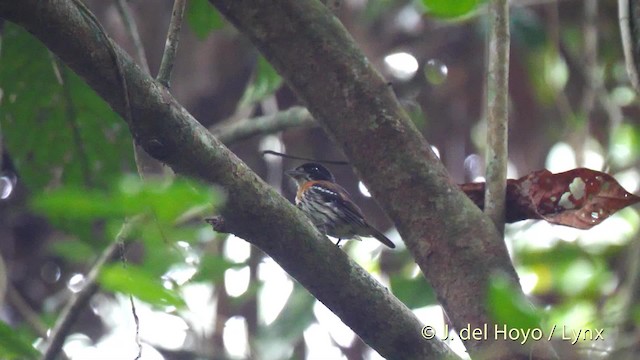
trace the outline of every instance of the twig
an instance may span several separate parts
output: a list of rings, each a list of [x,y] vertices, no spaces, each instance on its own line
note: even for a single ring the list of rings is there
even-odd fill
[[[272,115],[263,116],[254,118],[245,119],[229,124],[215,126],[209,129],[222,143],[229,144],[249,138],[256,135],[260,135],[269,134],[291,128],[300,127],[317,126],[316,122],[308,111],[302,107],[293,107],[287,110],[278,112]]]
[[[157,77],[157,81],[164,85],[165,87],[169,88],[171,75],[179,42],[179,34],[181,29],[186,0],[175,0],[173,8],[164,50],[159,70]]]
[[[490,7],[490,20],[491,26],[489,43],[487,89],[488,110],[487,117],[487,134],[485,208],[485,213],[492,219],[498,230],[502,233],[504,229],[506,186],[508,122],[508,83],[510,36],[509,25],[509,9],[507,0],[492,0]]]
[[[640,243],[637,238],[630,242],[626,260],[626,278],[624,282],[620,287],[623,291],[622,302],[621,306],[618,326],[619,336],[616,337],[613,348],[619,351],[624,348],[623,341],[625,334],[628,334],[636,327],[632,310],[632,305],[637,303],[640,296]],[[615,357],[609,357],[612,359]]]
[[[136,50],[137,56],[145,72],[150,75],[150,71],[142,42],[140,38],[136,23],[131,14],[125,0],[117,0],[116,3],[121,16]],[[133,140],[134,157],[138,174],[143,181],[148,174],[153,173],[155,168],[162,168],[162,164],[148,155],[144,149]],[[129,295],[130,305],[135,325],[135,341],[139,350],[134,360],[140,359],[142,355],[142,346],[139,333],[140,327],[139,319],[133,297],[131,294]],[[116,58],[116,64],[118,67],[119,76],[122,76],[123,85],[125,94],[128,122],[132,120],[132,114],[129,102],[129,95],[126,80],[123,76],[121,66]],[[164,71],[162,66],[166,67],[165,60],[165,56],[167,51],[166,48],[163,57],[160,72],[161,75],[165,71],[170,75],[172,64],[169,65],[169,69]],[[184,5],[184,0],[177,0],[176,3],[181,2],[180,17],[179,23],[181,22]],[[170,28],[174,21],[176,6],[175,3]],[[123,248],[121,260],[126,265],[126,260]],[[175,57],[175,48],[177,48],[177,39],[175,39],[175,44],[173,47]],[[178,23],[176,32],[181,28]],[[162,83],[167,87],[169,85]],[[174,62],[172,57],[171,62]],[[167,47],[169,42],[168,38]]]
[[[132,15],[128,6],[126,3],[126,0],[116,0],[116,6],[124,24],[127,31],[134,46],[138,60],[143,69],[148,73],[150,73],[149,67],[144,49],[135,20]]]
[[[587,0],[584,2],[583,39],[584,48],[583,57],[578,66],[585,79],[585,84],[581,102],[581,115],[585,117],[585,122],[580,125],[570,136],[570,141],[574,148],[575,152],[576,164],[580,167],[585,166],[585,150],[586,144],[589,134],[589,121],[594,110],[600,83],[598,75],[597,61],[598,39],[596,23],[597,17],[597,0]]]
[[[596,22],[598,13],[598,0],[586,0],[584,3],[584,20],[583,24],[584,40],[584,53],[583,66],[585,73],[587,83],[582,100],[582,106],[586,116],[589,116],[594,109],[597,91],[600,86],[600,79],[598,76],[598,65],[597,61],[598,49],[598,31]]]
[[[150,75],[150,71],[142,42],[140,38],[136,23],[130,12],[125,0],[117,0],[116,4],[131,39],[134,45],[138,59],[144,71]],[[148,155],[144,149],[139,146],[134,139],[133,144],[134,158],[138,174],[143,181],[148,174],[154,173],[157,168],[162,169],[162,164]],[[139,350],[134,360],[140,359],[142,355],[142,347],[139,334],[140,325],[135,304],[132,296],[130,293],[129,298],[135,325],[135,341]],[[119,76],[122,76],[122,80],[126,103],[128,122],[132,120],[132,113],[130,108],[128,88],[126,84],[126,80],[123,75],[121,65],[116,58],[116,64],[118,68]],[[123,248],[121,260],[126,265],[126,261]],[[184,8],[184,1],[180,0],[183,2],[180,16],[181,19]],[[175,8],[172,17],[172,24],[175,14]],[[163,65],[165,60],[163,55]],[[179,31],[180,25],[177,26]]]
[[[214,289],[213,298],[214,296],[215,312],[216,316],[214,322],[212,331],[209,340],[211,342],[213,351],[219,353],[224,352],[225,347],[223,338],[225,323],[233,314],[232,307],[232,302],[225,286],[219,286]],[[216,255],[222,254],[224,250],[223,250],[229,240],[228,236],[213,246]]]
[[[43,355],[43,360],[54,360],[61,350],[65,339],[71,327],[75,322],[82,309],[84,309],[91,298],[97,291],[99,287],[97,283],[97,279],[103,266],[107,263],[117,259],[121,255],[121,250],[129,244],[133,228],[142,217],[139,216],[125,221],[115,239],[103,252],[86,277],[84,286],[63,309],[52,331],[49,339],[49,343]]]
[[[8,278],[7,274],[8,274],[2,254],[0,252],[0,307],[2,307],[8,288],[9,284],[8,283]],[[1,160],[1,155],[0,158]]]
[[[150,71],[142,42],[140,38],[136,23],[130,12],[125,0],[117,0],[116,3],[122,19],[136,50],[137,57],[145,72],[150,75]],[[139,146],[134,139],[133,144],[134,157],[138,174],[143,181],[148,174],[154,173],[157,168],[162,169],[162,164],[148,155],[144,149]],[[135,341],[139,350],[134,360],[140,359],[142,355],[142,346],[139,333],[140,326],[139,319],[133,297],[130,293],[129,297],[131,309],[135,325]],[[165,60],[167,49],[165,49],[160,70],[160,74],[166,72],[169,77],[172,65],[170,63],[167,71],[166,67]],[[132,113],[128,101],[128,90],[126,85],[126,81],[123,76],[125,95],[127,101],[126,106],[129,109],[127,121],[131,120]],[[176,32],[180,30],[180,25],[184,8],[185,0],[177,0],[176,3],[182,3],[177,28]],[[176,13],[176,5],[175,3],[170,28],[170,37],[172,27]],[[171,61],[172,63],[177,45],[177,35],[175,35],[175,39],[171,39],[176,43],[172,47],[174,52]],[[121,261],[126,265],[126,259],[122,250],[122,256]],[[119,75],[123,75],[119,66]],[[169,45],[169,38],[166,45]],[[169,85],[162,83],[167,87]]]
[[[139,62],[143,70],[150,75],[150,71],[145,52],[136,23],[125,0],[116,0],[116,5],[126,29],[133,44]],[[148,155],[134,140],[133,146],[135,163],[139,174],[141,178],[145,178],[146,174],[151,174],[162,168],[160,164]],[[122,83],[125,96],[125,104],[126,108],[130,108],[129,103],[129,98],[128,89],[126,85],[126,79],[123,78]],[[131,118],[131,112],[128,110],[126,117],[127,123]],[[116,64],[120,77],[121,73],[120,65]]]
[[[140,323],[133,297],[133,295],[129,294],[130,305],[135,325],[135,342],[137,346],[138,350],[137,354],[134,360],[139,360],[142,356],[142,344],[140,340]]]
[[[25,321],[35,332],[39,336],[43,338],[47,338],[47,326],[41,321],[39,316],[25,300],[16,288],[12,285],[8,284],[7,298],[9,302],[16,310]]]
[[[618,10],[621,39],[625,59],[626,69],[631,83],[636,92],[640,93],[640,83],[637,69],[635,64],[634,49],[634,45],[631,26],[630,5],[629,0],[618,0]]]

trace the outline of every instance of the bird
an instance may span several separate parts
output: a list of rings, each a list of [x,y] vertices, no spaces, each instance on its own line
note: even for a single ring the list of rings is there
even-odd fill
[[[339,239],[335,246],[339,246],[341,240],[356,238],[360,236],[371,236],[390,248],[395,248],[395,244],[382,233],[367,222],[361,210],[352,200],[348,192],[337,183],[332,173],[322,165],[317,163],[306,163],[295,168],[284,172],[296,182],[297,188],[295,203],[311,220],[314,225],[323,233]]]

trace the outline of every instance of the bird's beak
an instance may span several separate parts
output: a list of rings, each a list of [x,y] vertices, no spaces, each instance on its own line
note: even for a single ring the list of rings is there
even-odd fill
[[[289,170],[287,170],[286,169],[285,174],[295,179],[296,178],[298,178],[304,175],[304,172],[299,170],[293,169]]]

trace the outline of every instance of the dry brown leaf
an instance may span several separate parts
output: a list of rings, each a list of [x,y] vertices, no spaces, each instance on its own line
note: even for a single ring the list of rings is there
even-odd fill
[[[588,229],[600,223],[617,211],[625,207],[639,202],[640,198],[628,192],[609,174],[585,168],[578,168],[566,172],[554,174],[545,169],[537,171],[516,180],[510,178],[507,182],[506,222],[510,223],[527,219],[543,219],[551,223],[563,225],[581,229]],[[481,209],[484,205],[484,183],[469,183],[459,186]]]

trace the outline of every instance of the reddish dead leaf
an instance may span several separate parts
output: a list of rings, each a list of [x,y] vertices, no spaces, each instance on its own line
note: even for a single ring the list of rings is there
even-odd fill
[[[507,180],[506,222],[510,223],[527,219],[543,219],[551,223],[563,225],[581,229],[588,229],[600,223],[617,211],[627,206],[640,202],[640,197],[631,194],[621,187],[613,177],[605,173],[584,168],[578,168],[563,173],[553,174],[545,169],[534,172],[517,180],[511,179]],[[480,208],[484,208],[484,183],[469,183],[459,186]]]

